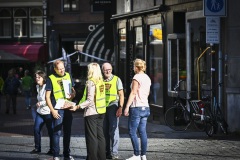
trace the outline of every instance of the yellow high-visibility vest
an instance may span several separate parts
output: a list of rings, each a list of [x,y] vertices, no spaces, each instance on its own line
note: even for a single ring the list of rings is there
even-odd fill
[[[106,99],[106,106],[108,107],[111,102],[116,101],[118,97],[118,93],[117,84],[118,77],[114,75],[112,79],[112,80],[105,82],[107,81],[104,81],[105,85]]]
[[[93,81],[96,88],[95,91],[95,104],[97,112],[100,114],[106,113],[106,107],[105,92],[105,86],[103,81],[101,81],[97,83],[92,79],[89,80]],[[87,85],[84,90],[84,93],[82,98],[79,103],[79,104],[85,101],[86,101],[87,97]]]
[[[48,77],[51,79],[51,80],[53,88],[53,94],[56,101],[59,99],[66,99],[66,97],[64,93],[64,90],[62,80],[70,80],[71,83],[71,79],[69,73],[68,74],[66,71],[65,76],[61,77],[57,77],[54,75],[53,74]],[[71,89],[72,87],[72,82],[70,87]]]

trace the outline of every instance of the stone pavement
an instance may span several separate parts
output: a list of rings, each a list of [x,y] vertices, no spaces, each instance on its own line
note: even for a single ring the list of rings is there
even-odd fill
[[[240,138],[234,134],[224,135],[214,135],[214,137],[209,138],[202,132],[191,131],[183,132],[175,132],[166,126],[152,123],[148,123],[147,129],[148,135],[148,149],[147,156],[148,160],[189,159],[240,159],[240,155],[239,151],[240,145]],[[46,128],[43,129],[42,146],[42,154],[30,154],[29,152],[34,148],[33,131],[33,126],[32,111],[25,109],[23,97],[18,97],[17,114],[13,115],[11,111],[9,115],[5,114],[5,104],[3,100],[1,111],[0,109],[0,160],[45,160],[52,159],[52,157],[45,154],[49,148],[49,140],[47,136]],[[71,150],[71,154],[77,160],[81,160],[86,158],[86,150],[84,134],[83,117],[83,113],[79,111],[73,114],[74,118],[72,127]],[[121,159],[125,159],[131,156],[133,153],[131,142],[127,133],[127,117],[121,117],[120,122],[120,139],[119,154]],[[62,146],[62,138],[61,140],[61,148]]]

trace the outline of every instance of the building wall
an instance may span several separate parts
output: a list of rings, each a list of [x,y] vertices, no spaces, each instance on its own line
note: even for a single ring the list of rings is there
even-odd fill
[[[240,48],[240,25],[239,16],[240,12],[239,9],[240,1],[228,1],[228,4],[227,17],[221,19],[225,19],[226,23],[225,24],[225,31],[226,29],[225,36],[226,38],[221,41],[224,41],[224,46],[226,46],[224,50],[225,65],[227,66],[225,74],[226,95],[227,101],[226,106],[227,104],[227,118],[229,126],[230,131],[240,131],[240,104],[240,76],[238,68],[240,68],[240,52],[239,54]]]
[[[89,1],[84,0],[80,0],[80,11],[78,12],[62,12],[61,0],[53,0],[49,1],[49,15],[51,19],[52,17],[53,23],[62,23],[66,22],[70,23],[85,22],[89,23],[90,22],[99,22],[103,21],[103,12],[101,13],[92,13],[91,10],[91,6]]]

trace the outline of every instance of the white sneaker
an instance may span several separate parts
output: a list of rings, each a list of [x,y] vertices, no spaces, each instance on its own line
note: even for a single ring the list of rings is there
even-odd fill
[[[133,156],[125,160],[141,160],[141,159],[140,155],[137,156],[133,155]]]
[[[146,155],[142,155],[144,156],[141,156],[141,160],[147,160]]]
[[[60,160],[60,158],[56,157],[54,157],[53,160]]]

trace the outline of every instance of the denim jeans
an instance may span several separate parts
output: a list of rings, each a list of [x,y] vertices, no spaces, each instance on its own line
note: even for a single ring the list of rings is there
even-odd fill
[[[129,112],[128,127],[129,133],[134,151],[134,155],[138,156],[139,154],[140,156],[139,143],[137,134],[137,130],[138,132],[140,137],[141,145],[141,155],[146,155],[147,147],[147,137],[146,128],[147,120],[150,114],[150,110],[149,107],[133,107],[135,108],[130,108]]]
[[[31,91],[30,90],[26,90],[22,92],[24,92],[25,99],[25,103],[26,107],[30,107],[31,105]]]
[[[63,128],[63,153],[64,157],[69,157],[70,155],[70,147],[71,129],[73,116],[72,118],[72,112],[68,110],[65,110],[61,109],[57,111],[59,112],[58,113],[61,117],[58,119],[54,119],[54,123],[53,138],[53,157],[59,157],[60,147],[60,140],[62,128]]]
[[[36,150],[41,151],[41,133],[42,127],[43,127],[45,123],[48,131],[48,133],[50,142],[49,145],[50,149],[52,150],[53,138],[52,139],[53,131],[53,118],[51,114],[43,115],[42,115],[38,113],[36,115],[34,126],[34,134],[35,148]]]
[[[118,155],[119,141],[119,117],[116,117],[116,113],[118,109],[117,103],[112,105],[108,106],[106,112],[104,120],[104,132],[106,143],[106,155]]]

